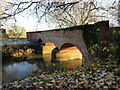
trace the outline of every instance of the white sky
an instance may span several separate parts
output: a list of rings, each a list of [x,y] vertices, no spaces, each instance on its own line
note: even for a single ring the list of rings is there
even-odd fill
[[[20,26],[24,27],[27,31],[27,32],[30,31],[34,31],[39,30],[40,31],[44,30],[48,30],[52,28],[48,27],[49,26],[45,23],[38,23],[37,25],[35,18],[31,17],[28,18],[18,15],[17,14],[16,19],[17,21]]]

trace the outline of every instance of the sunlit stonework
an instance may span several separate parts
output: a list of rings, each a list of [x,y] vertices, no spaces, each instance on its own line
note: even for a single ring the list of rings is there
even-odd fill
[[[56,54],[58,62],[59,61],[64,61],[78,59],[82,59],[82,55],[78,48],[74,46],[71,47],[61,48],[59,52],[59,53]]]

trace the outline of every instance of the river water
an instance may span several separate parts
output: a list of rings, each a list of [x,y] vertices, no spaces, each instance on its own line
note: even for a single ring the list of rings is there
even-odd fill
[[[81,60],[74,60],[63,62],[53,62],[47,57],[50,55],[46,55],[46,57],[44,54],[44,58],[33,59],[28,61],[16,62],[5,62],[5,65],[3,62],[2,69],[2,80],[3,82],[7,82],[17,80],[22,79],[28,76],[33,72],[37,70],[41,70],[43,72],[53,72],[54,70],[58,70],[62,69],[63,70],[74,69],[81,65]]]
[[[28,44],[32,42],[25,40],[17,40],[11,41],[7,41],[3,40],[5,41],[0,41],[0,46],[8,45],[12,45],[23,44]]]

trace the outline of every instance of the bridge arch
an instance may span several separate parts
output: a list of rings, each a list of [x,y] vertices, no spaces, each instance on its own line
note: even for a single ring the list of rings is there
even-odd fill
[[[41,43],[43,42],[42,39],[38,39],[38,43],[42,44]]]
[[[56,60],[60,61],[64,61],[71,60],[78,59],[82,60],[82,54],[78,48],[76,48],[78,47],[71,43],[66,43],[62,45],[59,51],[60,52],[56,54],[56,55],[58,59]]]
[[[48,40],[45,44],[45,46],[43,46],[43,54],[53,53],[52,52],[52,50],[57,46],[52,42],[54,41]]]
[[[75,45],[70,43],[66,43],[62,45],[60,49],[60,50],[72,47],[75,47]]]
[[[49,40],[45,43],[45,46],[52,46],[56,47],[56,46],[53,41]]]

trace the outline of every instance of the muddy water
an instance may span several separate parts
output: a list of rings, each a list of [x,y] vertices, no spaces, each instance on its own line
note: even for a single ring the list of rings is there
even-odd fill
[[[7,62],[4,64],[3,62],[2,69],[2,76],[3,82],[7,82],[21,79],[26,77],[30,75],[29,74],[35,71],[36,70],[41,70],[43,72],[53,72],[54,70],[58,70],[62,69],[63,70],[74,69],[81,65],[81,60],[68,61],[59,63],[60,62],[52,62],[49,57],[50,57],[50,56],[46,54],[43,58],[32,59],[28,61],[16,62]]]

